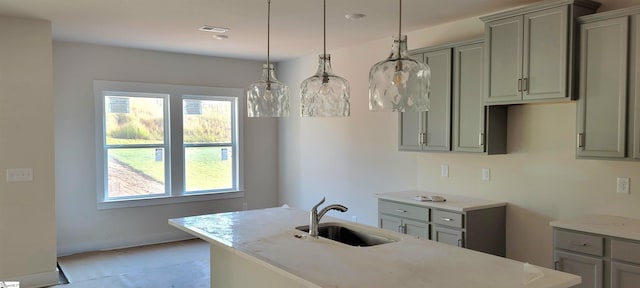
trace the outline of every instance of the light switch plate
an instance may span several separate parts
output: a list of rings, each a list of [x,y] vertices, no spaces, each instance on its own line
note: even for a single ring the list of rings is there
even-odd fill
[[[441,165],[441,176],[444,177],[449,177],[449,166],[447,165]]]
[[[488,168],[483,168],[482,171],[482,180],[485,181],[490,181],[490,169]]]
[[[33,169],[31,168],[10,168],[6,170],[6,181],[9,182],[29,182],[33,181]]]
[[[630,179],[628,178],[622,177],[618,177],[617,180],[617,193],[622,194],[630,194]]]

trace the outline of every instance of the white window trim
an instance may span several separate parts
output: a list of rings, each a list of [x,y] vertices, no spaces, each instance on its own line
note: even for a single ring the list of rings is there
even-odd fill
[[[238,88],[228,88],[180,85],[128,82],[93,80],[95,102],[96,180],[97,209],[105,209],[160,205],[179,203],[237,198],[244,197],[244,146],[243,142],[244,96],[244,89]],[[166,178],[167,188],[166,195],[156,197],[112,200],[106,201],[105,197],[106,185],[105,180],[106,166],[104,152],[104,98],[103,91],[116,91],[136,93],[148,93],[169,95],[165,107],[182,107],[182,96],[191,99],[200,95],[227,97],[235,98],[236,125],[237,131],[235,140],[237,153],[234,153],[234,160],[237,161],[233,172],[237,178],[236,189],[228,192],[216,192],[184,193],[184,183],[176,183],[182,181],[173,181],[173,177],[168,174]],[[176,158],[167,158],[179,163],[171,163],[172,173],[182,173],[183,177],[179,177],[184,181],[184,170],[175,168],[183,167],[184,160],[182,139],[182,135],[175,135],[181,133],[169,133],[168,144],[171,150],[165,149],[166,158],[175,153],[182,155],[177,162]],[[174,109],[169,111],[171,124],[167,125],[167,129],[176,125],[182,126],[182,109]],[[177,143],[174,146],[169,143]]]

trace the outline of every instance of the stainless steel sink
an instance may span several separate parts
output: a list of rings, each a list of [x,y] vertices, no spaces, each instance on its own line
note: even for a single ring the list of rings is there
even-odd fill
[[[345,244],[353,246],[365,247],[379,245],[398,241],[397,239],[393,239],[382,235],[378,235],[363,231],[357,231],[338,223],[321,223],[318,228],[319,236],[325,238]],[[297,230],[309,232],[309,224],[308,225],[296,227]]]

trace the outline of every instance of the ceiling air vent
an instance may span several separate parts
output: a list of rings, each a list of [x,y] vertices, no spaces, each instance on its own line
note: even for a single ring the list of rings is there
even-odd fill
[[[219,27],[215,26],[205,25],[199,28],[200,32],[201,31],[219,33],[225,33],[229,31],[231,29],[229,28]]]

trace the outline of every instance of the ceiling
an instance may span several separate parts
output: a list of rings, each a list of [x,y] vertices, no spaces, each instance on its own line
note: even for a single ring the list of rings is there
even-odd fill
[[[53,36],[55,40],[79,42],[184,53],[257,60],[266,60],[266,44],[267,0],[39,0],[0,0],[0,15],[51,20],[53,28]],[[327,46],[328,50],[392,36],[398,33],[398,0],[329,0],[327,4]],[[309,54],[320,53],[322,49],[322,0],[271,0],[271,59],[277,61]],[[529,0],[404,0],[403,5],[403,31],[415,30],[455,20],[488,13],[535,1]],[[204,25],[230,27],[227,40],[218,40],[213,38],[214,33],[197,30]],[[368,16],[359,20],[349,20],[344,17],[348,13],[362,13]]]

